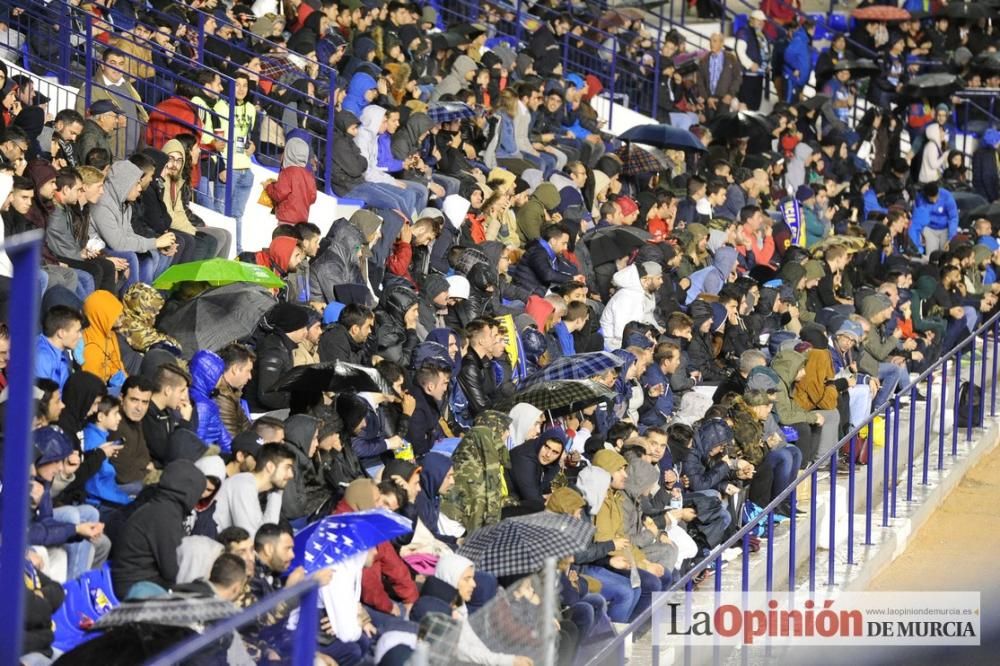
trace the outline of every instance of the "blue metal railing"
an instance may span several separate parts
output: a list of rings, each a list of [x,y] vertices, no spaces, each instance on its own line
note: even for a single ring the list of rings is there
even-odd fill
[[[591,658],[590,664],[598,664],[622,652],[625,643],[634,633],[650,623],[655,613],[669,602],[672,593],[693,591],[696,577],[709,567],[714,567],[715,591],[721,593],[724,573],[722,553],[732,547],[742,546],[741,590],[750,591],[750,534],[763,525],[768,536],[766,571],[763,591],[772,592],[778,589],[773,575],[774,521],[780,505],[787,501],[790,506],[787,589],[795,589],[797,583],[796,530],[796,504],[798,489],[805,483],[810,484],[809,507],[808,588],[813,593],[817,585],[817,505],[820,471],[827,467],[830,472],[827,586],[836,584],[836,505],[839,456],[842,449],[848,449],[847,478],[847,565],[855,565],[854,505],[856,488],[856,455],[860,431],[867,428],[867,468],[865,483],[865,515],[864,546],[873,546],[873,517],[876,509],[873,483],[875,425],[877,416],[883,418],[884,443],[882,457],[881,528],[889,528],[897,515],[901,406],[901,392],[874,410],[866,421],[853,429],[830,450],[823,453],[799,475],[795,482],[776,496],[757,517],[748,522],[696,564],[653,604]],[[1000,355],[1000,316],[998,312],[912,381],[909,388],[909,428],[905,467],[907,503],[914,502],[915,440],[919,383],[928,380],[923,425],[923,455],[920,484],[927,487],[931,447],[931,406],[934,378],[941,378],[938,433],[937,470],[943,470],[946,457],[958,457],[962,416],[966,418],[965,441],[972,442],[975,429],[985,426],[987,365],[992,364],[993,371],[989,393],[989,417],[996,417],[997,366]],[[963,357],[966,353],[969,363],[967,412],[960,414]],[[978,415],[972,398],[978,363],[981,397]],[[946,411],[953,413],[950,434],[946,429]],[[977,343],[981,343],[982,358],[977,360]],[[685,663],[690,657],[690,650],[685,650]],[[946,441],[950,437],[950,452]]]
[[[0,664],[18,664],[22,655],[26,589],[24,579],[25,558],[30,507],[30,487],[29,470],[31,459],[34,408],[33,388],[35,379],[34,366],[37,330],[39,322],[39,277],[43,236],[42,231],[33,231],[9,238],[2,246],[14,266],[8,311],[22,315],[9,317],[11,350],[8,374],[8,399],[4,406],[5,411],[2,501],[3,537],[0,541],[0,589],[4,590],[8,631],[0,642]]]

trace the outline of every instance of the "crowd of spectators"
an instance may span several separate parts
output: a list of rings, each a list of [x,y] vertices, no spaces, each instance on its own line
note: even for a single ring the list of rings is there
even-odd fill
[[[58,660],[51,620],[63,601],[60,584],[107,565],[116,598],[134,603],[181,595],[222,599],[244,608],[306,577],[293,535],[324,516],[381,509],[409,519],[413,533],[313,575],[326,591],[317,657],[325,663],[405,663],[430,621],[443,615],[462,628],[454,659],[474,663],[529,665],[523,643],[495,646],[471,628],[469,617],[518,577],[496,576],[456,552],[475,531],[546,511],[594,523],[593,542],[560,561],[559,662],[573,664],[622,628],[815,461],[892,398],[924,400],[911,381],[997,311],[1000,216],[979,208],[1000,198],[1000,135],[985,110],[949,93],[914,99],[905,86],[929,67],[962,74],[969,88],[997,88],[992,24],[950,20],[932,11],[903,22],[861,22],[815,58],[814,24],[777,1],[752,12],[729,50],[721,33],[699,54],[675,31],[658,43],[638,18],[591,24],[557,0],[535,4],[521,46],[502,39],[520,18],[504,3],[483,4],[473,22],[456,22],[469,7],[376,0],[259,0],[251,6],[204,0],[53,2],[2,3],[4,44],[28,52],[37,75],[59,64],[59,29],[91,16],[97,67],[76,108],[55,109],[31,76],[0,66],[0,201],[4,238],[43,229],[40,330],[37,342],[25,665]],[[173,266],[234,255],[281,278],[251,334],[194,349],[163,323],[168,316],[227,287],[195,282],[158,290],[153,281]],[[665,150],[639,168],[594,110],[603,74],[573,70],[563,46],[616,40],[621,88],[638,93],[658,80],[657,120],[691,132],[708,150]],[[293,609],[282,605],[224,645],[229,663],[266,663],[290,658]],[[274,211],[273,239],[267,247],[239,253],[230,232],[203,222],[198,210],[226,211],[227,185],[235,218],[257,205]],[[282,383],[295,368],[332,362],[365,366],[382,391],[330,391]],[[579,410],[542,410],[521,398],[533,385],[576,379],[597,397]],[[311,222],[327,182],[335,195],[366,205],[323,231]],[[250,201],[254,161],[274,168],[260,201]],[[0,250],[0,294],[6,311],[13,267]],[[10,335],[0,323],[0,379],[8,364]],[[796,511],[786,500],[778,510],[792,521],[808,506],[802,485]],[[449,102],[468,113],[441,121],[434,111]],[[958,133],[976,133],[975,154],[961,152]],[[332,145],[324,124],[333,105]],[[857,77],[862,57],[875,64]]]

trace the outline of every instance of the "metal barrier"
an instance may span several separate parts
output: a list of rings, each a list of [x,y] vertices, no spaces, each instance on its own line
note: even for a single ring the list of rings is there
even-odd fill
[[[880,528],[889,528],[897,515],[900,475],[905,476],[905,502],[913,502],[914,484],[927,486],[932,449],[932,403],[935,377],[940,378],[939,421],[937,425],[937,470],[943,470],[945,457],[958,457],[960,436],[972,443],[974,432],[985,427],[986,405],[986,385],[989,380],[989,417],[996,417],[997,371],[1000,358],[1000,316],[998,312],[911,382],[910,386],[875,408],[867,421],[853,429],[830,450],[820,454],[817,460],[800,473],[796,481],[774,498],[757,517],[745,524],[694,566],[619,634],[592,657],[589,663],[596,665],[622,653],[625,641],[652,621],[655,613],[669,602],[672,594],[694,591],[696,577],[711,566],[714,570],[714,591],[722,592],[725,571],[722,554],[731,547],[741,547],[740,588],[745,592],[796,589],[799,559],[796,555],[796,532],[801,527],[795,520],[798,487],[809,483],[809,509],[807,518],[809,531],[808,564],[808,591],[816,592],[818,571],[817,500],[820,492],[818,475],[822,470],[829,469],[829,520],[828,565],[825,578],[827,586],[835,585],[838,474],[842,449],[848,452],[846,475],[848,500],[846,557],[847,565],[857,565],[855,546],[874,546],[873,533],[881,502]],[[766,533],[766,576],[762,590],[750,590],[750,535],[761,527]],[[775,525],[778,506],[788,501],[792,515],[789,520],[787,578],[777,575],[775,558],[776,542]],[[881,499],[874,491],[873,466],[875,462],[874,431],[876,417],[884,418]],[[922,460],[917,461],[918,384],[926,380],[927,384],[923,415],[923,441]],[[868,464],[864,480],[858,481],[856,460],[859,443],[859,432],[867,427],[869,434],[865,444]],[[855,496],[864,491],[864,542],[855,544]],[[907,448],[900,450],[901,397],[904,391],[909,394],[908,431],[903,442]],[[969,384],[966,413],[959,413],[964,382]],[[981,398],[978,415],[972,397],[977,380]],[[946,412],[952,411],[952,429],[946,432]],[[659,649],[653,648],[653,664],[657,663]],[[690,663],[690,651],[685,651],[685,663]],[[968,359],[968,370],[962,368],[963,359]],[[903,454],[907,458],[901,467],[900,458]]]

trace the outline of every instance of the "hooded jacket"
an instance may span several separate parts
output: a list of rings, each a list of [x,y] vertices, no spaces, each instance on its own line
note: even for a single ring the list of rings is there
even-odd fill
[[[703,293],[718,295],[722,288],[728,281],[729,277],[737,267],[739,254],[735,248],[728,246],[723,246],[718,249],[713,258],[710,266],[694,272],[690,276],[691,284],[687,292],[686,304],[689,305]]]
[[[83,369],[101,378],[103,382],[107,382],[117,373],[124,373],[124,369],[117,332],[113,328],[124,309],[120,301],[110,292],[97,290],[84,301],[83,312],[90,325],[83,331],[84,351],[84,360]]]
[[[516,215],[519,237],[523,245],[540,237],[542,228],[546,225],[546,211],[556,211],[561,201],[559,191],[550,183],[542,183],[535,190],[527,202],[518,210]]]
[[[470,57],[466,55],[460,55],[453,64],[451,70],[448,75],[444,77],[431,93],[430,102],[436,102],[444,95],[454,95],[470,85],[466,78],[468,73],[476,71],[477,66],[475,61]]]
[[[461,515],[455,516],[469,533],[481,527],[499,523],[507,492],[504,467],[500,451],[505,445],[491,428],[476,425],[466,432],[452,455],[452,462],[455,472],[455,483],[451,499],[454,506]]]
[[[804,409],[791,398],[798,372],[806,364],[806,355],[790,350],[785,350],[778,353],[774,358],[771,364],[771,368],[781,381],[778,385],[776,390],[774,411],[779,422],[783,425],[792,425],[800,423],[815,424],[817,420],[817,414]]]
[[[295,470],[293,479],[287,484],[282,496],[281,517],[290,520],[313,517],[331,498],[328,491],[318,476],[315,460],[309,456],[310,447],[319,427],[319,419],[303,414],[297,414],[290,417],[285,424],[285,440],[295,455]]]
[[[192,378],[189,394],[198,414],[198,437],[206,444],[218,444],[224,453],[229,453],[232,437],[221,420],[219,408],[214,399],[217,392],[217,387],[225,370],[225,363],[219,355],[209,350],[200,350],[193,355],[189,367]]]
[[[812,71],[811,48],[811,39],[806,28],[803,26],[795,31],[785,52],[784,69],[784,76],[795,89],[802,89],[808,82]]]
[[[327,303],[337,300],[334,290],[337,285],[350,284],[364,285],[367,291],[367,267],[363,252],[359,257],[358,248],[367,248],[367,240],[359,229],[346,219],[341,218],[335,222],[328,234],[330,242],[327,248],[310,265],[310,290],[314,297],[319,297]]]
[[[382,123],[386,115],[386,108],[372,104],[365,107],[360,116],[360,126],[357,134],[353,139],[362,156],[367,160],[367,169],[364,176],[366,182],[391,184],[395,186],[396,181],[383,169],[378,167],[379,134]]]
[[[343,197],[365,182],[364,175],[369,167],[367,161],[358,148],[348,130],[353,125],[358,125],[359,121],[356,115],[346,110],[336,114],[334,122],[335,134],[332,150],[333,154],[331,176],[332,187],[338,196]]]
[[[825,349],[811,349],[806,352],[806,361],[804,365],[806,372],[805,377],[795,385],[792,395],[795,402],[804,409],[832,410],[837,409],[838,391],[832,382],[834,378],[834,373],[832,357],[830,351]]]
[[[510,451],[512,491],[519,499],[519,506],[530,512],[542,511],[546,505],[544,495],[550,494],[552,482],[560,471],[559,458],[547,465],[542,465],[538,457],[546,439],[563,439],[562,431],[547,431],[534,440],[516,447]]]
[[[407,287],[394,287],[383,296],[383,309],[376,312],[375,353],[405,367],[409,365],[411,356],[419,341],[414,329],[406,329],[403,324],[405,314],[412,306],[418,304],[418,296]]]
[[[131,221],[133,211],[126,198],[129,193],[142,176],[142,169],[127,161],[120,161],[112,164],[106,179],[103,195],[91,209],[91,218],[101,237],[111,250],[122,252],[151,252],[156,250],[156,239],[139,236],[132,228]]]
[[[423,457],[420,475],[420,491],[415,501],[418,518],[424,525],[436,538],[454,547],[456,539],[441,534],[438,524],[440,515],[442,497],[440,493],[440,487],[448,473],[452,468],[452,461],[450,457],[439,453],[432,452]]]
[[[129,517],[114,543],[112,565],[112,576],[115,593],[123,599],[134,584],[148,580],[168,590],[175,584],[178,572],[177,549],[185,535],[184,521],[194,508],[206,486],[206,477],[191,461],[178,460],[171,463],[165,468],[153,496]]]
[[[729,465],[724,462],[721,454],[711,458],[709,452],[720,443],[726,443],[727,433],[729,441],[733,441],[732,431],[723,423],[717,420],[708,422],[696,430],[692,446],[687,450],[683,463],[683,473],[688,477],[690,490],[695,491],[715,489],[722,493],[729,482],[731,471]]]
[[[396,159],[403,160],[421,151],[422,137],[432,129],[434,124],[428,115],[421,112],[417,112],[410,115],[406,123],[393,136],[391,142],[391,152]]]
[[[276,180],[265,185],[264,189],[273,202],[275,214],[279,222],[286,224],[298,224],[309,220],[311,206],[317,199],[317,190],[315,177],[308,169],[309,147],[305,140],[298,137],[291,137],[285,145],[282,167]]]
[[[342,103],[342,110],[349,112],[358,117],[362,114],[363,110],[369,103],[365,96],[368,91],[376,88],[377,84],[374,78],[366,72],[356,72],[349,83],[346,95]]]
[[[571,281],[578,272],[574,266],[560,255],[555,254],[548,242],[541,238],[529,242],[526,251],[519,262],[513,268],[512,278],[518,287],[538,296],[544,296],[552,285],[563,284]]]
[[[637,266],[632,264],[614,274],[613,282],[618,289],[608,302],[600,318],[606,348],[612,350],[621,348],[624,329],[628,323],[635,321],[658,327],[654,314],[656,305],[654,296],[646,291],[641,282]]]

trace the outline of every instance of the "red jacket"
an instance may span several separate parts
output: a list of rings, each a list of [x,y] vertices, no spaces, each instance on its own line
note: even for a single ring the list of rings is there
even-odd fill
[[[175,96],[167,99],[156,105],[149,115],[145,136],[146,144],[158,150],[162,149],[164,144],[179,134],[190,133],[200,138],[202,131],[202,125],[196,107],[187,99]]]
[[[396,240],[393,246],[392,252],[386,263],[386,267],[389,272],[405,279],[416,287],[417,285],[410,272],[410,266],[413,255],[411,243]]]
[[[361,602],[381,612],[391,613],[394,604],[386,589],[389,585],[397,597],[405,604],[414,604],[420,596],[409,569],[389,542],[384,542],[376,547],[376,555],[372,565],[363,569],[361,591]],[[344,500],[340,500],[331,515],[353,512],[353,508]]]
[[[317,199],[317,189],[314,175],[304,167],[291,166],[282,168],[276,181],[269,184],[264,188],[274,204],[276,216],[279,222],[287,224],[296,224],[308,221],[311,206]]]

